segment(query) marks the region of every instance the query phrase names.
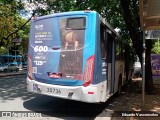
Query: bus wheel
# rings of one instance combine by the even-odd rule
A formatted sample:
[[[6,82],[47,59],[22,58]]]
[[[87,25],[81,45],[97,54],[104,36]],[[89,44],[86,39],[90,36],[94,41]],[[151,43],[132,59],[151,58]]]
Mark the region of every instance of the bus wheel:
[[[122,85],[122,79],[121,74],[119,78],[118,85],[117,96],[120,96],[121,95]]]
[[[7,72],[7,69],[4,69],[4,72]]]

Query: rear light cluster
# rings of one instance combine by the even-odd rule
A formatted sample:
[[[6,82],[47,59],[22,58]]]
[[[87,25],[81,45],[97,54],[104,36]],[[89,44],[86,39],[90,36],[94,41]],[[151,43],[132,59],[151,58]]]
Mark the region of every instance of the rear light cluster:
[[[92,81],[93,77],[94,63],[94,55],[92,56],[91,57],[87,59],[86,66],[84,72],[83,82],[83,86],[86,87],[89,85],[90,85],[90,84]]]
[[[32,75],[33,71],[32,67],[33,69],[32,64],[32,59],[30,55],[28,55],[28,77],[31,81],[33,77]]]

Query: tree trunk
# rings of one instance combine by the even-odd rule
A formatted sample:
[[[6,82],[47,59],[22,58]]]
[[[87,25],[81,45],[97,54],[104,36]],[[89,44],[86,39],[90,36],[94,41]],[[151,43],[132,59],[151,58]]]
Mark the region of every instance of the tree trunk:
[[[135,20],[133,16],[137,16],[135,15],[133,15],[130,8],[131,2],[131,0],[120,0],[120,2],[122,9],[123,12],[122,13],[126,26],[127,30],[128,28],[129,34],[132,40],[133,46],[135,48],[136,54],[137,54],[139,58],[141,63],[142,63],[142,54],[143,50],[142,43],[142,32],[141,32],[137,29],[135,28],[140,28],[139,24],[135,24],[139,22],[135,22]],[[151,67],[151,54],[152,42],[151,40],[147,40],[146,43],[146,65],[145,63],[146,68],[145,75],[146,73],[145,87],[146,89],[145,90],[147,94],[152,94],[153,92],[153,83]],[[137,11],[133,12],[136,13],[136,12]]]
[[[154,90],[152,75],[151,60],[151,56],[152,42],[151,40],[146,40],[146,57],[145,62],[146,60],[145,67],[146,67],[145,70],[145,90],[147,94],[153,94],[153,88]]]

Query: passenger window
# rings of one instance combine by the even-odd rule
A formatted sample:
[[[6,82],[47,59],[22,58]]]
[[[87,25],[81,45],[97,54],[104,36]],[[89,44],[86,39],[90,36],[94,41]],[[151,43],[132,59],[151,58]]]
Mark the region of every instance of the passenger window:
[[[102,59],[106,59],[106,30],[105,26],[101,23],[100,28],[100,43],[101,53],[101,57]]]

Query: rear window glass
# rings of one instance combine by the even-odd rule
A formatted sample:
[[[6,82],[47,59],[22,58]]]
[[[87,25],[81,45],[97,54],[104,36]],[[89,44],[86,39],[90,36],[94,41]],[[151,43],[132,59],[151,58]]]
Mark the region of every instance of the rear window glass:
[[[67,21],[67,28],[74,29],[84,29],[86,25],[86,18],[84,17],[80,17],[78,18],[68,18]]]

